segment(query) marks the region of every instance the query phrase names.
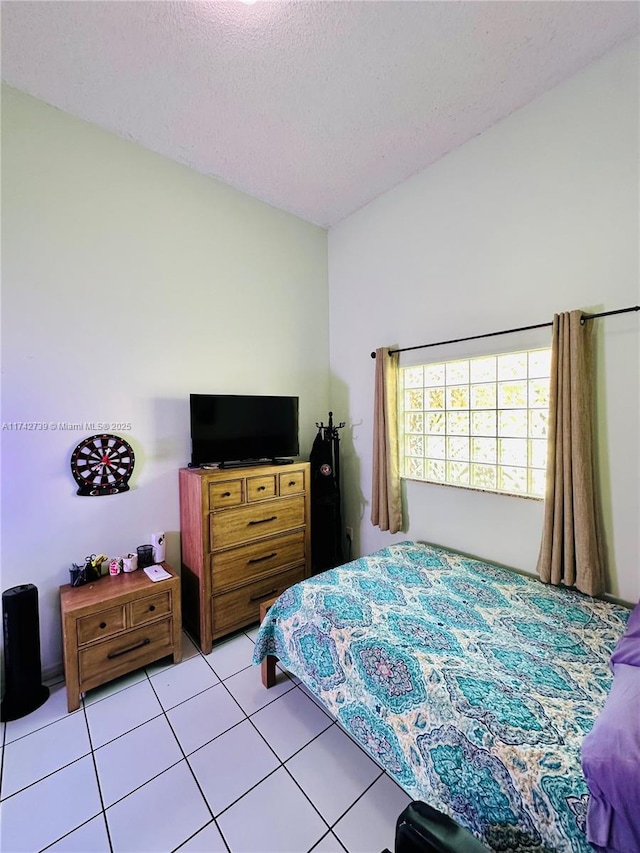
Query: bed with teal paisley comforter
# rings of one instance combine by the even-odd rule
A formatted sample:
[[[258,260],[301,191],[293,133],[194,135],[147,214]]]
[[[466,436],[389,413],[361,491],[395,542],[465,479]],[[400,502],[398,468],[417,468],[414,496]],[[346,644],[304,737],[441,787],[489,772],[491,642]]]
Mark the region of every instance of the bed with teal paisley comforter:
[[[433,546],[403,542],[301,582],[283,593],[267,614],[257,638],[254,663],[271,654],[321,700],[342,725],[412,798],[424,801],[454,818],[496,851],[592,851],[584,832],[588,793],[581,769],[581,744],[604,703],[611,684],[609,658],[627,623],[628,609],[567,590],[543,585],[538,580]]]

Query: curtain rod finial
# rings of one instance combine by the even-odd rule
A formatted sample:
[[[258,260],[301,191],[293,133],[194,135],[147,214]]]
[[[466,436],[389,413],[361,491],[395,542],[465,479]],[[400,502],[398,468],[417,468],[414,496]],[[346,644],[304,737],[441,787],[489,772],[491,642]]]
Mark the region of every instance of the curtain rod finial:
[[[377,352],[373,351],[371,353],[371,358],[374,359],[376,358],[376,353]]]

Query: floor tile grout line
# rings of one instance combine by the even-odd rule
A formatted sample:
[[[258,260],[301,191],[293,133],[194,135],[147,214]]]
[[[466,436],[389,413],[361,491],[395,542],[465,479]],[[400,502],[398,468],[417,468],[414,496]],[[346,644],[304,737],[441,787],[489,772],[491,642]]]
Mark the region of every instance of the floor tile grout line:
[[[247,718],[255,730],[283,766],[288,761],[304,749],[311,743],[319,737],[331,727],[331,724],[314,736],[310,740],[284,760],[280,758],[273,747],[268,741],[266,737],[260,730],[255,723],[252,717],[264,710],[261,708],[251,714]],[[283,696],[293,691],[288,691]]]
[[[130,729],[98,747],[94,749],[87,711],[87,708],[100,703],[93,703],[86,705],[83,697],[83,709],[85,717],[91,749],[92,758],[102,810],[102,814],[105,825],[110,852],[113,853],[113,847],[107,812],[108,809],[125,799],[130,794],[138,790],[143,786],[139,786],[128,794],[106,807],[102,791],[102,787],[98,770],[96,756],[96,751],[113,743],[121,737],[138,729],[150,722],[162,716],[163,712],[161,706],[161,713],[146,720],[142,723]],[[131,686],[115,692],[104,698],[110,698],[117,695],[125,690],[144,682],[144,677]],[[145,668],[145,676],[150,683],[149,677]],[[171,769],[175,764],[165,769],[166,770]],[[156,774],[152,779],[156,777],[161,774]],[[153,685],[150,685],[153,690]]]
[[[299,789],[328,828],[329,832],[331,828],[326,820],[300,785],[288,769],[285,762],[289,760],[300,752],[307,746],[322,734],[330,728],[333,724],[331,721],[328,726],[316,735],[302,747],[286,759],[283,761],[269,742],[253,721],[251,717],[264,709],[260,708],[247,717],[248,720],[258,734],[263,740],[268,747],[274,754],[280,765],[280,767],[276,767],[274,770],[253,786],[251,790],[261,783],[265,781],[265,779],[274,774],[281,767],[285,770],[294,783]],[[286,692],[277,697],[275,701],[292,691],[286,691]],[[249,792],[247,791],[234,802],[237,802]],[[285,672],[285,677],[289,677]],[[295,684],[294,688],[298,686]],[[320,838],[316,844],[321,840]]]
[[[211,818],[213,819],[201,827],[193,833],[179,845],[172,850],[171,853],[176,853],[181,849],[201,832],[213,823],[216,827],[225,846],[227,853],[232,853],[231,849],[227,843],[226,839],[219,827],[215,818]]]
[[[118,740],[135,731],[141,728],[148,723],[159,718],[165,713],[162,709],[159,713],[135,725],[107,741],[93,748],[96,752],[114,743]]]
[[[89,742],[90,752],[54,771],[50,776],[90,755],[92,760],[100,802],[100,810],[94,815],[92,815],[86,820],[72,828],[70,831],[55,839],[41,849],[40,853],[43,853],[52,846],[68,836],[97,817],[102,816],[104,821],[110,853],[113,853],[110,835],[99,778],[91,739],[91,735],[85,709],[84,704],[80,710],[84,712],[85,722]],[[38,784],[36,782],[31,784]]]
[[[224,685],[231,698],[236,702],[245,715],[245,719],[249,721],[255,730],[275,756],[280,765],[276,767],[254,785],[247,790],[239,797],[223,809],[217,816],[218,818],[250,792],[272,775],[281,767],[285,769],[287,773],[318,815],[328,828],[326,833],[319,839],[313,847],[317,846],[324,837],[332,831],[332,827],[319,811],[313,802],[286,766],[286,762],[302,751],[307,746],[327,731],[334,725],[337,725],[337,719],[333,719],[323,706],[322,708],[311,696],[307,696],[321,712],[323,712],[329,721],[329,724],[309,741],[297,750],[293,754],[283,761],[277,754],[266,738],[258,728],[252,718],[271,704],[289,693],[294,689],[300,687],[300,685],[296,684],[289,673],[281,668],[280,668],[283,675],[292,682],[293,687],[283,693],[282,693],[273,700],[265,705],[248,714],[242,707],[225,683],[226,679],[221,679],[220,683]],[[333,826],[347,814],[349,810],[353,807],[372,785],[384,774],[384,770],[380,768],[380,772],[373,781],[351,805],[344,813],[342,813],[334,823]],[[239,722],[207,743],[211,743],[219,737],[239,725]],[[370,758],[360,745],[356,743],[358,747],[366,756]],[[250,668],[253,664],[238,671],[240,672]],[[354,739],[346,732],[343,733],[352,740]],[[339,839],[337,839],[341,846],[345,849]],[[302,695],[306,695],[305,691],[301,690]],[[235,674],[227,676],[227,678],[231,678]]]
[[[378,774],[359,796],[354,801],[336,820],[332,825],[332,830],[365,795],[385,774],[382,770]]]
[[[182,846],[191,838],[207,826],[213,821],[227,849],[228,853],[231,853],[230,849],[208,801],[197,777],[188,759],[188,757],[178,737],[168,716],[168,712],[163,708],[163,714],[180,750],[187,767],[198,789],[206,807],[210,814],[212,820],[198,829],[197,832],[182,842],[173,850],[177,850]],[[152,689],[162,707],[162,704],[153,684],[150,679]],[[212,685],[213,688],[218,685]]]
[[[282,765],[288,775],[318,815],[327,828],[328,831],[331,831],[331,826],[301,786],[299,782],[295,778],[285,764]],[[317,843],[322,839],[318,839]]]
[[[140,678],[132,683],[110,691],[104,697],[91,701],[87,701],[85,693],[82,701],[83,705],[87,708],[95,707],[101,704],[101,703],[137,686],[145,681],[145,678]],[[107,685],[102,685],[95,689],[102,689],[103,686],[114,686],[111,684],[107,683]],[[144,672],[147,679],[146,669],[141,668]]]
[[[255,790],[259,785],[266,781],[269,777],[273,776],[276,772],[284,766],[281,762],[271,770],[262,778],[252,785],[233,801],[227,805],[217,814],[215,819],[216,821],[244,798],[248,794]]]
[[[2,736],[2,753],[0,757],[0,803],[2,800],[2,791],[4,772],[5,753],[6,751],[5,745],[6,733],[6,722],[1,723],[3,727]]]
[[[323,734],[327,732],[332,726],[337,725],[337,720],[332,720],[328,726],[316,735],[306,744],[282,762],[281,765],[287,772],[290,777],[324,822],[328,827],[328,832],[333,832],[333,829],[339,821],[343,819],[346,815],[367,792],[381,777],[386,772],[380,768],[380,772],[376,777],[354,801],[334,822],[330,824],[325,817],[321,814],[319,810],[297,780],[293,775],[287,766],[287,762],[304,750],[311,743],[319,738]],[[269,747],[274,751],[272,747],[268,743],[262,734],[254,725],[254,726],[258,732],[263,738]],[[328,833],[326,833],[313,847],[317,846],[320,842]],[[335,836],[342,847],[346,850],[337,835]],[[353,740],[346,732],[344,733]],[[362,750],[366,756],[368,754]],[[253,721],[249,718],[251,723]],[[337,727],[342,730],[340,726]],[[378,768],[377,763],[374,762]]]
[[[162,774],[175,767],[183,761],[185,761],[189,770],[191,773],[204,801],[207,808],[211,816],[211,820],[197,830],[198,833],[212,822],[214,823],[220,832],[220,830],[206,798],[198,782],[188,761],[188,759],[180,742],[167,715],[167,711],[161,706],[162,709],[160,714],[150,718],[144,722],[114,739],[103,745],[104,746],[112,743],[116,740],[148,723],[161,717],[165,718],[180,750],[182,757],[149,779],[106,807],[105,807],[103,801],[103,812],[108,834],[110,846],[111,845],[110,832],[109,834],[108,826],[107,811],[111,808],[124,800],[128,797],[135,793],[149,783],[160,777]],[[160,702],[159,698],[152,683],[151,682],[151,687],[159,703]],[[189,839],[187,839],[178,846],[182,846]],[[149,677],[147,672],[147,678],[151,681]],[[177,846],[176,850],[180,848]]]
[[[13,792],[0,800],[1,803],[3,804],[37,784],[54,775],[58,772],[67,768],[87,757],[91,754],[91,749],[82,755],[64,764],[52,771],[26,785],[18,790]]]
[[[67,838],[79,829],[85,826],[92,821],[101,816],[105,821],[105,827],[106,825],[106,817],[104,811],[102,810],[81,823],[68,832],[51,842],[45,847],[41,848],[37,853],[45,853],[45,851],[50,850],[52,846]],[[107,836],[110,847],[109,846],[110,853],[113,853],[107,828]]]
[[[91,750],[91,754],[102,811],[102,814],[105,826],[110,853],[113,853],[113,847],[109,825],[107,817],[103,794],[96,759],[86,706],[83,701],[82,709],[84,714],[90,746]]]
[[[314,847],[309,850],[308,853],[314,853],[317,849],[320,844],[331,834],[336,840],[342,849],[345,853],[349,853],[349,852],[335,833],[334,834],[331,828],[329,831],[319,839],[314,846]]]
[[[376,777],[343,813],[331,824],[323,816],[285,764],[297,755],[315,740],[328,731],[335,725],[350,739],[367,758],[374,760],[353,737],[353,736],[342,727],[339,722],[320,702],[308,689],[302,689],[304,686],[302,682],[296,683],[291,674],[279,667],[284,677],[291,683],[286,690],[264,705],[251,712],[247,713],[231,691],[229,686],[224,682],[253,667],[252,663],[228,674],[223,679],[219,676],[214,667],[194,644],[195,652],[188,660],[199,655],[205,658],[206,663],[218,680],[218,684],[223,684],[226,691],[241,711],[243,718],[187,755],[174,730],[168,716],[168,712],[197,696],[201,695],[217,685],[215,684],[196,693],[171,708],[164,709],[152,681],[152,675],[145,669],[144,677],[136,682],[111,693],[94,703],[86,704],[83,697],[83,704],[82,709],[85,714],[85,721],[89,735],[92,759],[94,766],[102,808],[102,812],[111,852],[113,850],[111,840],[104,802],[98,774],[95,753],[99,749],[112,743],[116,740],[151,721],[163,715],[167,721],[183,757],[148,780],[112,804],[114,805],[137,791],[142,787],[177,765],[180,761],[185,760],[189,769],[211,815],[211,820],[182,842],[174,849],[177,851],[186,844],[201,831],[212,823],[215,825],[227,850],[230,851],[227,841],[218,824],[217,818],[213,813],[191,766],[189,758],[198,751],[246,721],[250,722],[252,727],[258,734],[276,758],[277,766],[254,785],[248,789],[220,812],[219,817],[283,766],[287,774],[326,826],[327,830],[309,850],[310,852],[318,846],[326,838],[332,834],[342,850],[347,850],[338,836],[333,832],[334,828],[362,798],[371,788],[386,772],[378,762],[374,762],[379,771]],[[327,716],[328,724],[322,731],[313,736],[310,740],[284,760],[280,759],[271,745],[257,727],[252,717],[256,716],[260,711],[264,710],[275,702],[292,691],[294,687],[299,687],[304,695],[314,703],[315,707]],[[145,678],[150,683],[153,691],[160,705],[160,712],[136,726],[96,748],[93,747],[87,714],[87,709],[95,704],[96,705],[108,698],[111,698],[140,683],[144,682]],[[60,838],[65,837],[95,818],[96,814]],[[31,734],[41,730],[66,717],[62,717],[34,730]],[[4,750],[0,767],[0,782],[2,779],[2,773],[4,765]],[[237,637],[244,636],[251,642],[256,643],[243,631]],[[3,747],[6,740],[7,732],[5,725],[2,740]],[[69,766],[87,755],[84,755],[63,767]],[[46,849],[57,842],[53,841]],[[168,664],[167,669],[171,668],[172,664]],[[16,741],[22,739],[16,737]],[[162,673],[153,673],[157,675]]]
[[[82,704],[76,711],[70,713],[66,713],[59,717],[22,735],[6,742],[4,745],[5,747],[18,742],[23,739],[43,730],[63,720],[68,719],[79,712],[82,708]],[[5,733],[5,741],[6,739],[6,731]]]
[[[320,704],[320,700],[312,694],[308,687],[302,683],[295,686],[299,688],[306,687],[301,692],[314,702],[318,708],[326,714],[331,720],[349,739],[356,747],[380,769],[382,773],[389,775],[386,770],[377,759],[372,756],[363,746],[344,726],[340,721],[338,717],[334,716],[324,705]],[[395,784],[398,784],[394,778],[390,777]]]
[[[202,695],[208,691],[218,686],[218,685],[222,683],[219,679],[217,682],[201,690],[200,690],[166,709],[154,687],[154,692],[162,709],[162,713],[166,713],[179,707],[192,699]],[[153,687],[153,682],[149,679],[152,687]]]
[[[244,719],[239,722],[225,732],[218,736],[218,737],[234,728],[244,722],[248,722],[259,735],[276,758],[278,765],[261,779],[244,792],[231,803],[219,812],[217,816],[218,818],[250,792],[272,775],[279,769],[284,766],[283,763],[273,748],[262,734],[257,728],[251,718],[242,707],[229,688],[225,684],[225,688],[231,697],[238,705],[244,715]],[[253,714],[258,713],[262,708],[261,708],[251,713]],[[273,701],[278,701],[276,700],[281,697],[279,696]],[[220,683],[224,685],[224,681]]]
[[[331,829],[333,832],[337,825],[356,805],[379,780],[384,775],[384,771],[381,771],[376,777],[343,813],[331,824]]]

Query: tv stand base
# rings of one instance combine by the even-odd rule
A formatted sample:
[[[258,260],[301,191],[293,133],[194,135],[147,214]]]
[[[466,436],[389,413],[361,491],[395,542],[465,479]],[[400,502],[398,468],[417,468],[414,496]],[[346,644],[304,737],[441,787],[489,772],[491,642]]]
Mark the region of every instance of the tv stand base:
[[[280,459],[243,460],[231,460],[220,462],[218,466],[221,469],[228,469],[266,465],[277,465],[292,464],[294,459],[282,458]]]

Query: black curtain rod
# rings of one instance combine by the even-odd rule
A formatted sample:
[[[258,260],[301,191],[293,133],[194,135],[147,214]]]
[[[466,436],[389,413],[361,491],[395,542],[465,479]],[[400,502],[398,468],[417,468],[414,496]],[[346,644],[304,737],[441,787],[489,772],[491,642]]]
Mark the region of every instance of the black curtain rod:
[[[553,321],[539,324],[488,333],[456,339],[431,343],[398,349],[393,350],[389,350],[389,355],[402,352],[468,341],[530,330],[553,326]],[[581,319],[582,325],[587,320],[597,319],[596,318],[631,312],[636,312],[640,310],[640,306],[638,305],[626,308],[593,314],[584,314]],[[371,358],[376,359],[376,351],[371,351]]]

